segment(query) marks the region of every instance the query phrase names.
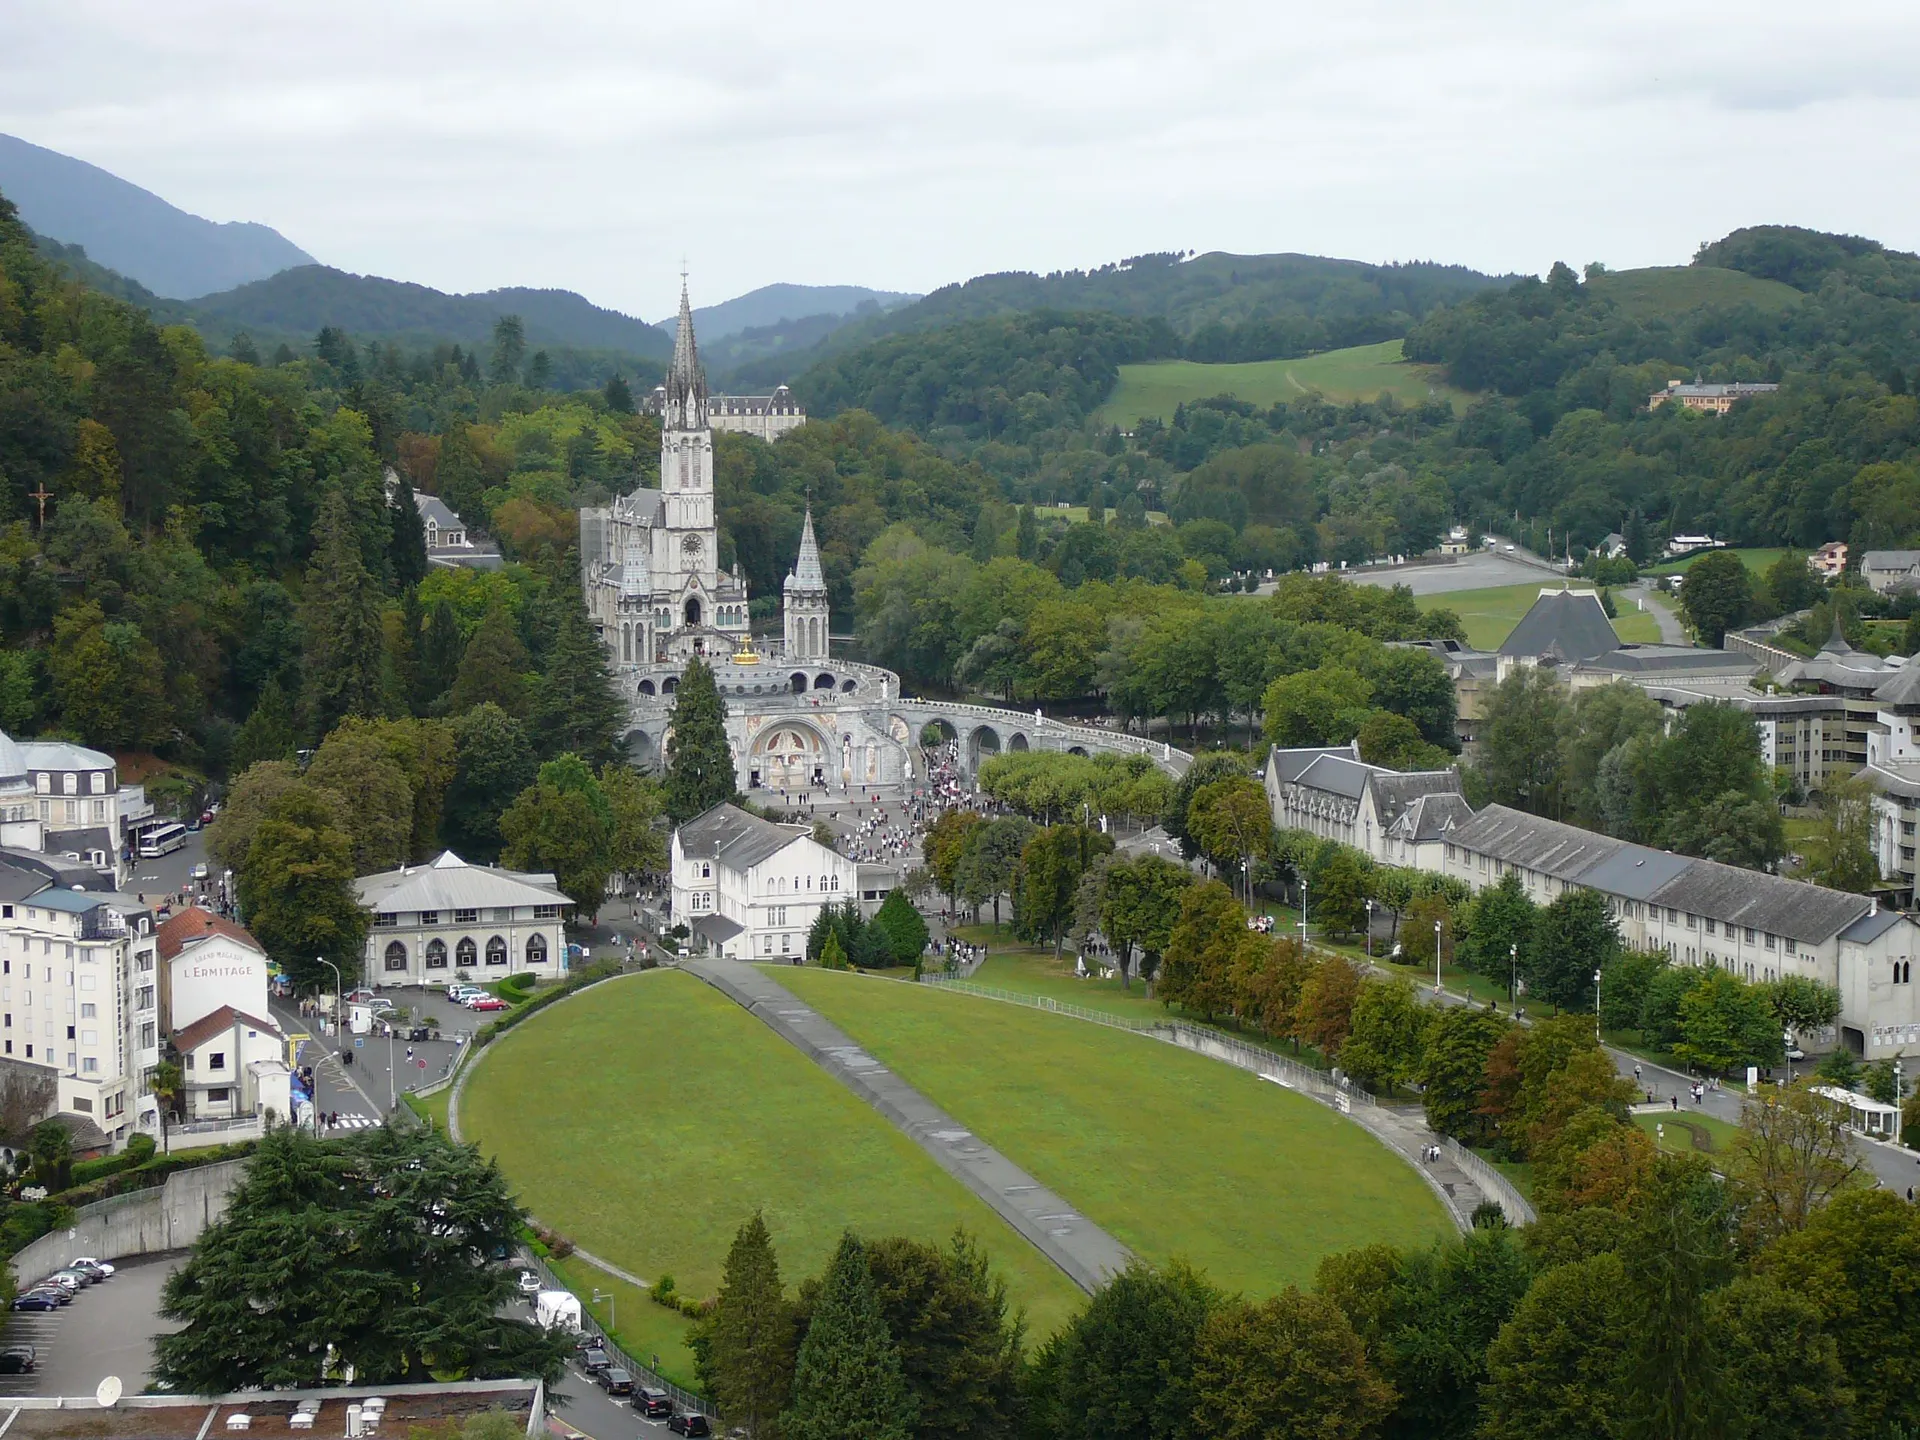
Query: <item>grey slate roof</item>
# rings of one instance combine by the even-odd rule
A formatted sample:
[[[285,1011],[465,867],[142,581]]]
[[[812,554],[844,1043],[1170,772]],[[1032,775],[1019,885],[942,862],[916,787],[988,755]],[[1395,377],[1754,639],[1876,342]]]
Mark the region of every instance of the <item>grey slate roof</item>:
[[[1391,825],[1413,801],[1424,796],[1460,792],[1460,780],[1457,770],[1450,769],[1435,771],[1397,772],[1373,769],[1372,780],[1375,803],[1383,824]]]
[[[1920,550],[1871,550],[1864,553],[1861,561],[1863,569],[1887,571],[1902,571],[1920,567]]]
[[[1751,656],[1740,652],[1667,645],[1629,645],[1584,662],[1581,668],[1590,671],[1644,674],[1708,671],[1750,675],[1761,669],[1760,662]]]
[[[682,825],[677,833],[682,854],[690,858],[714,860],[735,871],[743,871],[807,836],[805,831],[785,827],[758,817],[730,804],[721,803]]]
[[[1358,761],[1357,741],[1346,745],[1331,747],[1285,748],[1275,747],[1270,751],[1270,762],[1279,783],[1295,782],[1307,768],[1322,757],[1338,757]]]
[[[1500,654],[1511,657],[1533,658],[1550,655],[1564,661],[1575,662],[1586,661],[1619,648],[1620,642],[1594,591],[1556,590],[1543,592],[1498,650]]]
[[[416,495],[416,506],[424,523],[430,522],[439,530],[464,529],[465,525],[459,516],[442,500],[437,496],[423,493]]]
[[[1689,911],[1726,922],[1811,943],[1824,942],[1869,912],[1873,902],[1864,897],[1706,860],[1692,860],[1681,874],[1654,897],[1660,904]]]
[[[1455,793],[1435,793],[1416,796],[1394,823],[1392,833],[1403,839],[1417,843],[1439,840],[1451,829],[1469,821],[1474,813],[1462,795]]]
[[[525,873],[469,864],[448,850],[429,865],[409,866],[356,879],[359,903],[366,908],[384,912],[451,911],[456,909],[550,905],[572,906],[571,899],[558,890],[554,875],[546,873]]]
[[[1869,943],[1907,918],[1898,911],[1888,908],[1880,908],[1855,921],[1840,933],[1842,940],[1854,943]]]
[[[1920,705],[1920,665],[1910,660],[1897,668],[1874,689],[1874,698],[1893,705]]]
[[[1358,800],[1364,790],[1371,768],[1357,760],[1338,755],[1323,755],[1306,766],[1296,778],[1295,783]]]
[[[1579,882],[1591,888],[1637,900],[1648,900],[1695,862],[1687,857],[1627,842],[1616,853],[1601,860],[1583,873]]]
[[[717,944],[723,944],[743,932],[744,926],[728,917],[717,914],[709,914],[694,922],[692,931]]]
[[[1863,897],[1757,871],[1651,849],[1497,805],[1490,805],[1446,837],[1451,843],[1591,889],[1810,943],[1824,943],[1868,914],[1874,903]]]
[[[1496,804],[1487,806],[1449,837],[1453,842],[1503,862],[1538,871],[1566,881],[1575,881],[1586,870],[1623,849],[1626,842]]]

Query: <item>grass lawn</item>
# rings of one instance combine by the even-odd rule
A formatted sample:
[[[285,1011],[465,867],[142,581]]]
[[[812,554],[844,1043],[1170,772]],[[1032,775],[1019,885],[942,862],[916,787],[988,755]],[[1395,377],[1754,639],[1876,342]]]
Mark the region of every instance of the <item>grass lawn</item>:
[[[675,1383],[696,1392],[702,1390],[686,1342],[688,1317],[656,1303],[643,1291],[578,1258],[547,1260],[548,1267],[580,1298],[583,1310],[589,1310],[603,1327],[611,1331],[620,1346],[644,1364],[657,1355],[660,1363],[653,1367]],[[612,1297],[612,1302],[590,1300],[594,1293]]]
[[[1446,385],[1437,367],[1410,363],[1402,359],[1401,340],[1335,350],[1297,359],[1224,364],[1183,361],[1162,361],[1120,366],[1119,386],[1094,417],[1100,423],[1130,427],[1147,415],[1170,421],[1177,405],[1227,394],[1262,408],[1317,392],[1336,404],[1375,399],[1383,392],[1391,393],[1402,405],[1417,406],[1439,393],[1461,411],[1473,397]]]
[[[1782,548],[1762,548],[1733,549],[1750,573],[1759,574],[1772,566],[1787,551]],[[1703,550],[1648,569],[1642,574],[1652,576],[1684,573],[1692,564],[1704,555],[1716,553],[1711,550]]]
[[[1063,1275],[880,1115],[732,1002],[688,974],[656,972],[611,983],[531,1018],[496,1042],[468,1081],[462,1103],[462,1132],[499,1160],[523,1204],[544,1224],[650,1283],[668,1271],[685,1295],[712,1296],[733,1234],[756,1208],[765,1214],[789,1289],[821,1271],[843,1228],[941,1241],[961,1225],[980,1238],[1042,1338],[1079,1305],[1080,1293]]]
[[[1542,581],[1503,587],[1437,593],[1416,597],[1416,605],[1423,611],[1445,608],[1454,611],[1463,621],[1469,643],[1481,650],[1497,649],[1535,602],[1543,588],[1555,588],[1544,576]],[[1656,618],[1616,598],[1619,614],[1613,629],[1624,643],[1658,643],[1660,636]]]
[[[410,1092],[402,1096],[403,1101],[417,1115],[430,1122],[435,1130],[444,1134],[447,1127],[448,1106],[451,1094],[451,1086],[421,1099]]]
[[[1687,1110],[1684,1106],[1681,1111],[1664,1114],[1637,1114],[1632,1117],[1635,1124],[1655,1138],[1659,1148],[1672,1153],[1702,1153],[1722,1159],[1729,1153],[1734,1137],[1739,1133],[1737,1126],[1710,1116]]]
[[[1309,1281],[1320,1257],[1370,1241],[1416,1247],[1454,1232],[1437,1199],[1404,1162],[1350,1120],[1256,1076],[1144,1037],[950,991],[823,970],[780,970],[780,978],[903,1077],[1139,1254],[1157,1263],[1184,1256],[1225,1286],[1259,1296]]]
[[[1181,1009],[1172,1009],[1149,995],[1146,984],[1136,975],[1129,984],[1092,976],[1082,978],[1073,974],[1073,954],[1070,950],[1056,963],[1051,947],[1030,945],[1013,939],[1007,927],[982,926],[960,927],[956,933],[964,940],[988,946],[988,957],[970,978],[972,983],[1015,993],[1038,996],[1119,1017],[1148,1022],[1177,1018],[1196,1024],[1207,1024],[1203,1017]],[[1211,1025],[1245,1044],[1267,1049],[1309,1065],[1325,1068],[1315,1050],[1272,1042],[1260,1034],[1235,1028],[1231,1023],[1216,1022]],[[1296,912],[1270,905],[1268,911],[1281,917],[1284,925]]]

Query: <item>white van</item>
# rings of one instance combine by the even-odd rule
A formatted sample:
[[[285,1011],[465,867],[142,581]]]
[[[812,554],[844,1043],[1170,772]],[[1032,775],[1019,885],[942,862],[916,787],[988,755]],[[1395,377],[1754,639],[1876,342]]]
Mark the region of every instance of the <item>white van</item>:
[[[578,1335],[583,1329],[581,1304],[577,1296],[565,1290],[546,1290],[538,1293],[534,1298],[535,1323],[547,1329],[559,1328]]]

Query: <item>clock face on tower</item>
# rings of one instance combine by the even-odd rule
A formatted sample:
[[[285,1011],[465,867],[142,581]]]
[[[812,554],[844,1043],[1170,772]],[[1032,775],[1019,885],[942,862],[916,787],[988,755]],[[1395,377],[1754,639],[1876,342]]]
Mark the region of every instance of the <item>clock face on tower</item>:
[[[683,568],[689,570],[698,569],[703,549],[702,537],[697,534],[686,534],[681,543],[683,563]]]

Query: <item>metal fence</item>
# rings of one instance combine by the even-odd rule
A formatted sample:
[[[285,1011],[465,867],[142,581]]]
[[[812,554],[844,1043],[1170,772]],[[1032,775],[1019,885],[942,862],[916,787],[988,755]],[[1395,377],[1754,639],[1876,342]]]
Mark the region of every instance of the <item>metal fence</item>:
[[[615,1365],[633,1375],[636,1385],[663,1390],[681,1411],[706,1414],[717,1433],[722,1429],[721,1416],[710,1400],[675,1384],[640,1362],[616,1343],[592,1313],[588,1297],[579,1297],[573,1287],[561,1280],[539,1257],[529,1254],[524,1256],[521,1263],[538,1274],[546,1288],[562,1290],[575,1294],[582,1302],[582,1326],[586,1333],[598,1338]]]
[[[1535,1223],[1538,1213],[1508,1178],[1479,1156],[1449,1136],[1440,1135],[1437,1142],[1443,1153],[1475,1182],[1483,1194],[1500,1206],[1509,1223],[1517,1226]]]

